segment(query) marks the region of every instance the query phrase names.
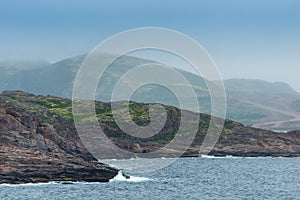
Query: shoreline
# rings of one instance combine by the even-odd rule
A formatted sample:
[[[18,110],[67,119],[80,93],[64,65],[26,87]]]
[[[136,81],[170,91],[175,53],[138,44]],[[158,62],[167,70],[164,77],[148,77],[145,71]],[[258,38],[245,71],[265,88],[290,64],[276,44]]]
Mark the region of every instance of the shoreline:
[[[113,177],[107,180],[96,180],[91,178],[90,181],[84,180],[74,179],[72,180],[67,178],[63,180],[55,179],[37,179],[33,181],[33,180],[29,178],[28,181],[9,181],[1,180],[0,182],[0,186],[34,186],[47,185],[58,184],[62,185],[79,184],[99,184],[111,182],[115,178],[118,176],[121,171],[122,170],[118,170],[118,173]],[[133,162],[136,160],[143,159],[176,159],[174,160],[181,159],[188,159],[192,158],[199,159],[279,159],[277,158],[286,159],[300,159],[300,157],[295,157],[265,156],[236,156],[228,155],[224,156],[202,155],[201,157],[197,157],[193,156],[187,157],[172,158],[172,157],[167,158],[163,157],[159,158],[141,158],[119,159],[109,159],[103,160],[103,163],[106,164],[105,161],[111,161],[116,162],[120,161],[120,162],[124,161]]]

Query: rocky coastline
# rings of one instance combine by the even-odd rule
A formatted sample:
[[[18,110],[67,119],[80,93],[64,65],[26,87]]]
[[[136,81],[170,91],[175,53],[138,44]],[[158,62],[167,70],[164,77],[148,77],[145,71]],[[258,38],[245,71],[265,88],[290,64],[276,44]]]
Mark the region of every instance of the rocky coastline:
[[[118,174],[118,170],[107,165],[100,163],[85,149],[80,140],[73,122],[72,114],[71,101],[67,99],[49,96],[38,96],[20,91],[8,91],[0,94],[0,184],[5,183],[15,184],[22,183],[34,183],[56,181],[75,181],[98,182],[107,182]],[[292,131],[285,133],[275,132],[249,127],[233,121],[226,120],[223,131],[216,145],[208,155],[217,156],[243,156],[252,157],[263,156],[300,157],[300,131]],[[173,138],[179,123],[180,109],[166,106],[168,114],[165,126],[157,135],[147,139],[134,138],[127,135],[116,127],[109,109],[109,103],[96,102],[96,111],[100,124],[107,135],[116,145],[125,150],[136,153],[147,153],[160,149]],[[191,146],[182,156],[187,157],[199,157],[199,151],[210,120],[210,116],[201,114],[197,135]],[[147,108],[148,104],[131,103],[133,119],[138,124],[149,123],[149,117]],[[161,157],[172,157],[178,149],[166,149]]]

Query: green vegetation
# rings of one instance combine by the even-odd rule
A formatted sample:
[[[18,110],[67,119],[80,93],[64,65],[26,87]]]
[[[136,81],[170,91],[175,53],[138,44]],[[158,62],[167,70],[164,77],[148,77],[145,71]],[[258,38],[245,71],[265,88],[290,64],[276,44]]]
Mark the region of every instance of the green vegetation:
[[[132,143],[155,143],[164,144],[169,142],[174,139],[175,136],[180,136],[197,132],[194,142],[199,144],[204,138],[210,124],[211,116],[206,114],[200,114],[200,119],[199,123],[192,122],[194,120],[189,120],[187,125],[184,130],[180,130],[180,120],[182,112],[187,112],[174,107],[162,105],[166,112],[167,118],[163,128],[154,136],[147,138],[137,138],[123,132],[116,123],[113,114],[117,114],[124,117],[124,120],[131,120],[140,126],[147,126],[151,121],[149,114],[149,110],[153,104],[130,102],[118,102],[114,103],[117,109],[112,112],[110,103],[98,102],[95,102],[96,115],[100,125],[106,135],[114,141],[129,141]],[[0,97],[0,105],[10,105],[14,108],[16,112],[23,111],[21,112],[27,111],[29,116],[37,117],[40,121],[53,125],[58,130],[58,134],[65,137],[66,131],[64,130],[76,130],[73,123],[72,104],[71,100],[67,99],[50,96],[38,96],[18,91],[13,92],[3,92]],[[240,123],[228,120],[226,121],[221,138],[227,139],[236,132],[234,128],[243,126]],[[76,116],[76,120],[83,122],[89,121],[93,117],[93,114],[80,114]],[[219,127],[212,125],[210,135],[214,138],[218,137],[217,133],[222,130]],[[197,114],[193,114],[189,117],[198,118]],[[88,101],[83,101],[89,105],[94,102]],[[157,113],[153,116],[159,116],[164,113]]]
[[[113,114],[117,114],[123,117],[125,121],[131,120],[140,126],[147,126],[151,121],[149,114],[149,110],[153,104],[149,103],[123,102],[116,102],[117,109],[112,112],[110,103],[108,103],[97,101],[95,104],[95,110],[99,123],[107,135],[115,140],[121,140],[128,139],[131,141],[147,141],[164,143],[173,139],[176,134],[184,134],[190,132],[192,132],[198,128],[198,134],[195,139],[200,142],[203,138],[202,133],[206,133],[207,129],[208,129],[211,116],[206,114],[201,114],[199,124],[189,124],[188,128],[183,132],[178,133],[180,124],[181,110],[175,107],[169,106],[163,106],[167,114],[167,120],[161,131],[153,137],[147,139],[135,138],[123,132],[116,123]],[[19,109],[24,109],[30,112],[33,116],[37,116],[45,122],[57,126],[64,124],[67,126],[72,126],[74,120],[72,110],[72,102],[68,99],[49,96],[38,96],[18,91],[13,92],[5,92],[1,94],[2,101],[1,103],[10,104]],[[249,106],[245,108],[244,105],[232,100],[228,102],[229,106],[228,115],[231,118],[236,118],[247,124],[264,117],[264,114],[256,110]],[[227,120],[223,131],[225,139],[235,132],[234,128],[242,125],[240,123]],[[93,116],[93,114],[76,115],[76,119],[82,122],[89,121]],[[295,101],[292,106],[298,111],[300,111],[300,101]],[[156,113],[158,117],[164,113]],[[215,131],[219,131],[218,127],[215,127]],[[63,129],[60,134],[63,134]],[[94,103],[89,101],[88,103]],[[235,106],[230,105],[235,104]]]
[[[69,120],[73,120],[72,107],[70,102],[66,102],[66,100],[48,96],[44,99],[37,100],[35,103],[39,105],[43,106],[49,109],[49,111],[50,111],[61,117],[65,118]]]

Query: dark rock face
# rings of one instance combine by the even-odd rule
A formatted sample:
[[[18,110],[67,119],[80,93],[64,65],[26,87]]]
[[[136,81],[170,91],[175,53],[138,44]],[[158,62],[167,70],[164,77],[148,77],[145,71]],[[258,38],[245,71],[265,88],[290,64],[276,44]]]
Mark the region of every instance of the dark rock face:
[[[222,134],[219,141],[213,150],[210,154],[215,155],[221,155],[246,156],[251,157],[264,156],[300,157],[300,135],[298,131],[293,131],[286,133],[281,133],[248,127],[242,126],[238,126],[234,128],[234,132],[228,135]]]
[[[30,113],[16,105],[10,105],[5,103],[5,99],[1,99],[0,116],[0,183],[22,183],[37,182],[60,181],[88,181],[107,182],[117,174],[118,170],[101,163],[97,163],[94,157],[88,153],[86,149],[81,145],[80,141],[76,141],[60,136],[57,132],[56,128],[42,120],[38,116],[34,116]]]

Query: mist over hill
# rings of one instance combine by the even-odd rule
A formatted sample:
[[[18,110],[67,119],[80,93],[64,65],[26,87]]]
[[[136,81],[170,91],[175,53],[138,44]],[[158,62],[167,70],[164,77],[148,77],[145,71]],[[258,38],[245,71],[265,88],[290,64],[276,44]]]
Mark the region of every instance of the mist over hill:
[[[227,97],[227,118],[249,125],[253,125],[263,128],[281,130],[300,129],[298,121],[300,95],[287,84],[278,82],[273,83],[261,80],[236,79],[224,80]],[[60,97],[71,98],[74,80],[77,72],[81,64],[85,58],[85,54],[77,57],[68,58],[52,64],[42,63],[36,63],[29,67],[20,64],[16,65],[0,65],[0,91],[9,90],[21,90],[39,95],[51,95]],[[156,62],[135,57],[127,56],[122,56],[112,63],[104,74],[105,79],[100,79],[96,94],[96,99],[107,102],[111,101],[111,96],[114,86],[122,75],[127,72],[135,66],[147,63],[156,63]],[[133,101],[149,103],[161,103],[167,105],[179,107],[178,101],[172,92],[163,87],[156,85],[148,85],[137,90],[132,97]],[[201,112],[211,115],[211,107],[210,98],[205,79],[186,71],[175,69],[180,73],[190,82],[198,98]],[[181,86],[183,90],[185,86]],[[275,123],[280,122],[280,124]]]

